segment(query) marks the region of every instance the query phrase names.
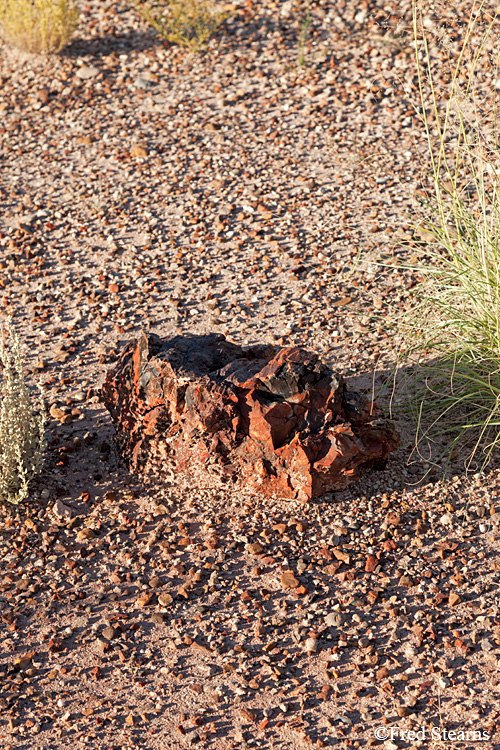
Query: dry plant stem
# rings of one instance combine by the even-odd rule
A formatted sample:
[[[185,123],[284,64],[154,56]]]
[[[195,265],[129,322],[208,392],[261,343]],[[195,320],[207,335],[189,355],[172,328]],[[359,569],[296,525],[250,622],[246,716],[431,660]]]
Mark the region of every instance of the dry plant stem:
[[[3,369],[3,380],[0,405],[0,498],[17,503],[27,498],[29,482],[41,470],[45,448],[44,430],[46,418],[44,405],[41,389],[38,413],[34,412],[30,392],[26,384],[19,338],[9,318],[6,324],[6,331],[2,330],[0,341],[0,359]]]
[[[306,16],[301,26],[301,30],[299,42],[298,61],[298,65],[302,67],[306,62],[305,48],[311,24],[310,11],[308,7],[307,11]]]
[[[442,229],[447,233],[447,239],[451,242],[447,218],[444,214],[444,207],[442,181],[440,177],[443,164],[449,178],[453,181],[453,185],[456,190],[456,164],[454,173],[451,173],[445,153],[445,137],[448,131],[451,109],[456,94],[457,82],[467,47],[477,22],[477,18],[485,4],[482,1],[476,15],[468,26],[465,39],[452,75],[450,87],[450,95],[445,112],[444,121],[441,120],[438,107],[438,99],[430,69],[430,57],[427,36],[422,34],[425,61],[427,66],[428,80],[431,91],[432,103],[439,142],[439,150],[437,156],[435,155],[434,146],[428,121],[424,115],[423,120],[428,143],[436,196],[436,204],[439,210],[441,225]],[[413,23],[416,53],[417,72],[420,100],[425,113],[425,98],[422,69],[418,53],[418,46],[419,30],[424,28],[422,18],[421,5],[418,1],[414,3]],[[482,48],[482,44],[476,53],[471,73],[471,78]],[[457,146],[457,160],[459,155],[459,146]],[[464,95],[468,95],[469,84]],[[458,113],[463,126],[460,110]]]

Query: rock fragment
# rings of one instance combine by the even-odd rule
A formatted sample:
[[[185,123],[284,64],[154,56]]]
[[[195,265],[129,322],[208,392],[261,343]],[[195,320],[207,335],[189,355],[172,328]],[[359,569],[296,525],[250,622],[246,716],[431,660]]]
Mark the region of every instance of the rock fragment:
[[[318,649],[318,641],[315,637],[310,637],[305,641],[304,645],[304,649],[310,654],[311,654],[315,653]]]
[[[101,393],[115,425],[118,447],[135,472],[191,474],[195,465],[201,472],[219,475],[223,481],[233,480],[261,494],[308,501],[327,492],[345,488],[363,468],[383,466],[390,453],[398,446],[398,436],[392,423],[382,417],[375,404],[359,393],[348,391],[343,379],[319,361],[318,356],[298,347],[281,348],[260,346],[243,348],[228,341],[220,334],[176,336],[167,340],[144,332],[128,343],[115,368],[109,371]]]
[[[116,632],[114,628],[110,626],[107,626],[102,632],[102,634],[103,638],[109,641],[114,639],[116,634]]]
[[[60,499],[57,499],[54,504],[53,509],[54,514],[61,519],[65,519],[67,520],[71,519],[72,515],[72,511],[70,507],[66,506]]]
[[[333,612],[328,614],[325,618],[325,624],[330,627],[339,627],[343,624],[344,618],[340,612]]]
[[[297,578],[293,574],[291,571],[286,571],[282,573],[280,580],[283,587],[288,588],[296,588],[299,586],[299,582]]]
[[[82,80],[87,80],[96,77],[99,73],[99,69],[94,66],[85,66],[85,65],[77,69],[76,76]]]

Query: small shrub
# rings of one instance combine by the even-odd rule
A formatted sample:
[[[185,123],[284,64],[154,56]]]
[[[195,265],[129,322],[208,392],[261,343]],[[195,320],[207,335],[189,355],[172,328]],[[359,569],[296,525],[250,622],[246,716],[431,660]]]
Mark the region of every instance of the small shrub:
[[[186,47],[194,51],[202,49],[220,26],[228,17],[228,13],[217,9],[215,5],[207,0],[133,0],[135,6],[142,17],[156,30],[159,35],[172,43]]]
[[[41,391],[38,413],[33,409],[31,395],[25,381],[24,367],[19,338],[13,327],[12,322],[7,320],[6,331],[2,330],[0,340],[0,360],[3,370],[3,381],[0,392],[0,498],[17,504],[28,496],[28,485],[32,478],[41,470],[45,445],[44,432],[46,417]]]
[[[74,33],[78,20],[78,11],[72,0],[0,0],[0,34],[5,42],[26,52],[37,54],[49,54],[59,52],[68,42]]]

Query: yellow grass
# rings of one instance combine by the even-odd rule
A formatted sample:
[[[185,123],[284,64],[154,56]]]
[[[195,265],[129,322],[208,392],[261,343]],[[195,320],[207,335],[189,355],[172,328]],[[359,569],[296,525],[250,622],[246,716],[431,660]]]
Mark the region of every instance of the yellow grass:
[[[78,11],[72,0],[0,0],[0,35],[6,43],[27,52],[35,54],[49,54],[59,52],[68,42],[74,33],[78,20]]]
[[[132,0],[138,11],[149,24],[156,30],[158,34],[172,43],[184,46],[195,51],[202,49],[223,22],[227,19],[228,15],[226,11],[218,10],[214,3],[207,0]]]

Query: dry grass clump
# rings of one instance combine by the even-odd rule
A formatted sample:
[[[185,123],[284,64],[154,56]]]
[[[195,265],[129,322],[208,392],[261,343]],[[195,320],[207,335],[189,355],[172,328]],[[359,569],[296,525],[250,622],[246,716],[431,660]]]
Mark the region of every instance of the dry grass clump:
[[[419,427],[418,445],[424,438],[434,457],[458,456],[458,443],[467,438],[463,453],[464,465],[483,467],[500,441],[500,152],[495,110],[490,97],[500,76],[490,43],[493,29],[498,30],[496,10],[488,15],[485,1],[474,6],[445,84],[438,80],[440,70],[430,46],[428,29],[421,3],[414,2],[414,37],[417,54],[418,79],[424,126],[430,152],[432,195],[423,205],[426,231],[431,242],[424,250],[424,263],[418,269],[427,279],[410,320],[411,334],[407,355],[413,364],[416,381]],[[438,53],[444,55],[442,42]]]
[[[49,54],[59,52],[70,40],[76,28],[79,14],[76,5],[70,0],[0,0],[0,35],[7,44],[14,46],[25,52],[36,54]]]
[[[46,418],[44,404],[41,392],[38,411],[34,411],[31,395],[25,380],[24,367],[19,338],[13,327],[12,323],[9,319],[6,324],[6,330],[1,330],[0,341],[0,361],[3,371],[3,381],[0,385],[0,498],[15,503],[22,502],[28,495],[28,485],[32,478],[41,470],[45,448],[44,430]]]
[[[186,47],[194,51],[202,49],[221,25],[229,16],[228,12],[218,9],[215,3],[205,0],[133,0],[135,6],[142,17],[156,30],[159,35],[172,43]]]

